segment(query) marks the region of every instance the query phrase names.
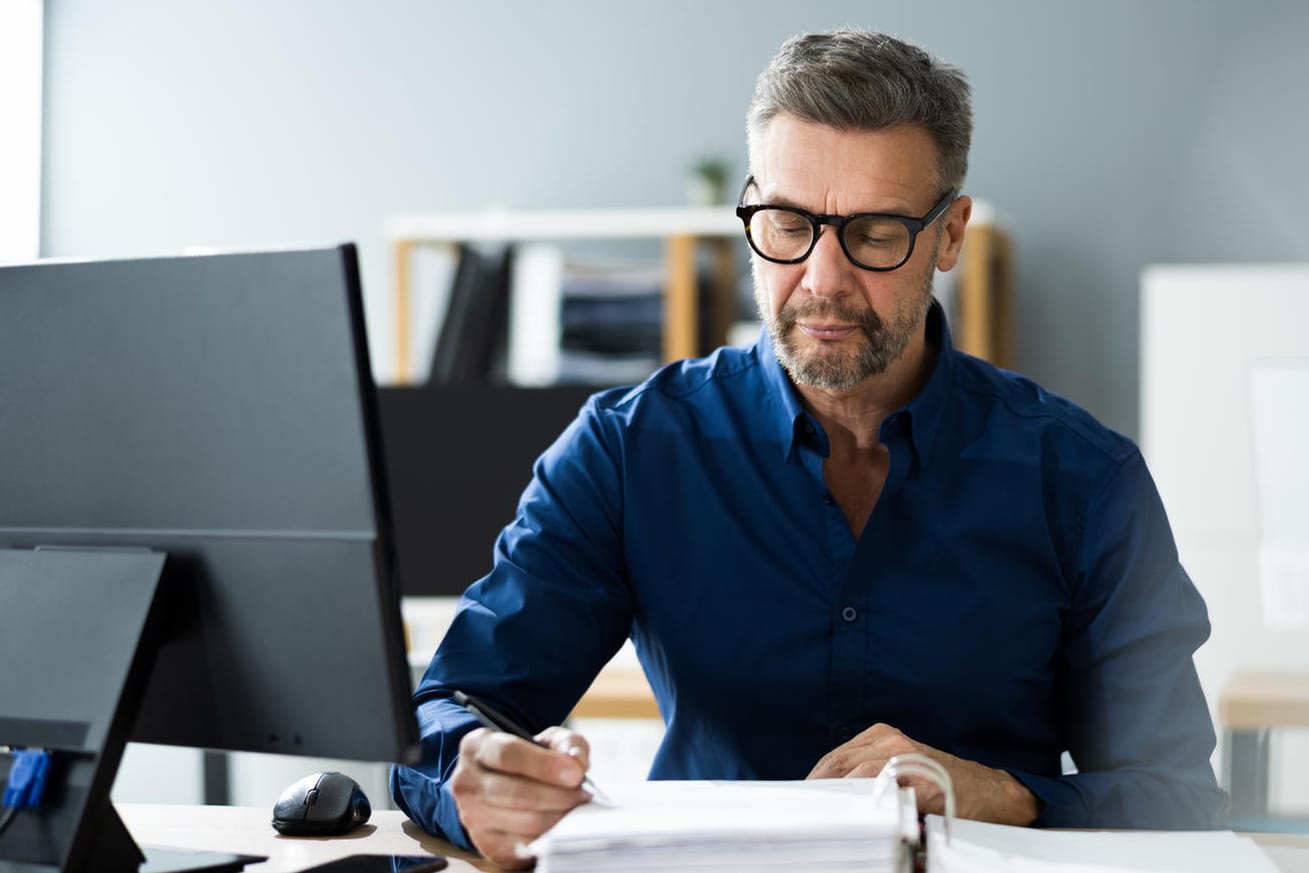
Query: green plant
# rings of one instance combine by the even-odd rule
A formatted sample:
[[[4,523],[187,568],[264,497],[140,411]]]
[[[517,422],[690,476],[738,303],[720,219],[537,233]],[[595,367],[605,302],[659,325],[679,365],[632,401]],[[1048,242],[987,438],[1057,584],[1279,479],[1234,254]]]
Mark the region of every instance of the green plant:
[[[717,156],[704,156],[696,160],[692,165],[692,172],[717,189],[722,189],[728,182],[729,166],[727,161]]]

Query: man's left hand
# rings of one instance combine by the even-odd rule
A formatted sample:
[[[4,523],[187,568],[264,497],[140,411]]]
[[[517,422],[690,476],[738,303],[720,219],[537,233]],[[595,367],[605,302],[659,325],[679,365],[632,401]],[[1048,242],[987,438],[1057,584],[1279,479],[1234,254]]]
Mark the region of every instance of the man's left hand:
[[[913,740],[890,725],[878,723],[824,756],[808,775],[808,779],[856,777],[876,777],[891,757],[912,753],[923,754],[940,763],[950,775],[953,784],[957,817],[1026,827],[1039,815],[1039,805],[1034,795],[1009,773],[954,756]],[[900,778],[901,784],[914,786],[920,813],[944,814],[944,794],[934,783],[914,776]]]

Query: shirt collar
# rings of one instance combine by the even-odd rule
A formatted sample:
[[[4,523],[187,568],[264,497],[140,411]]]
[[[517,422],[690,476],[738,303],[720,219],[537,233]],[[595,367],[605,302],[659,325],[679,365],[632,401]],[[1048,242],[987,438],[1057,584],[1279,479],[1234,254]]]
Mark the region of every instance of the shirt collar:
[[[883,421],[884,434],[890,420],[907,421],[910,442],[919,461],[923,462],[928,457],[941,421],[955,368],[955,357],[959,354],[953,347],[948,325],[941,304],[933,298],[926,319],[927,341],[938,350],[933,370],[922,390],[905,406]],[[827,455],[827,441],[820,425],[805,412],[792,382],[776,358],[771,338],[765,326],[755,349],[765,385],[765,400],[768,410],[767,419],[774,429],[774,436],[783,448],[785,460],[791,461],[802,444],[811,443],[823,454]]]
[[[953,383],[958,352],[954,349],[945,313],[940,303],[933,297],[926,319],[926,332],[928,345],[937,348],[936,360],[931,374],[921,390],[903,409],[908,419],[911,443],[920,463],[924,463],[929,456],[941,423]]]
[[[767,419],[776,430],[773,435],[782,447],[785,460],[791,461],[800,446],[807,439],[806,428],[817,428],[802,407],[793,384],[777,359],[771,337],[765,325],[756,346],[756,353],[765,385],[765,401],[768,406]]]

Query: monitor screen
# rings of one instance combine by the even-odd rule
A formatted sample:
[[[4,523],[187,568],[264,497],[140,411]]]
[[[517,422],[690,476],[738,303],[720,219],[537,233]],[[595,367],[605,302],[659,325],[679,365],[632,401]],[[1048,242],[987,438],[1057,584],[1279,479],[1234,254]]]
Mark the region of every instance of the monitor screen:
[[[43,547],[149,550],[167,555],[159,588],[157,654],[128,740],[209,748],[382,761],[411,761],[417,749],[377,424],[375,392],[369,371],[355,249],[347,245],[327,249],[84,262],[49,261],[0,268],[0,548],[25,550]],[[0,700],[0,720],[44,717],[24,710],[32,700]]]

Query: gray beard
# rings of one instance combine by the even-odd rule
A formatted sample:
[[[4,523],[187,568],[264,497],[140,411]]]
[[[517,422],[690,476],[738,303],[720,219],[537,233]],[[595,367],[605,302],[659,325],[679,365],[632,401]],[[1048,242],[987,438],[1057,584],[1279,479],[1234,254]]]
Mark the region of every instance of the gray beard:
[[[920,287],[917,305],[907,312],[884,321],[871,307],[855,308],[825,300],[810,299],[801,306],[785,305],[777,315],[768,313],[757,274],[755,284],[756,302],[772,341],[776,358],[796,384],[833,391],[847,391],[870,376],[883,373],[902,353],[925,319],[931,301],[933,270],[929,268]],[[812,346],[803,352],[797,339],[797,321],[816,318],[856,325],[863,339],[855,348]]]

